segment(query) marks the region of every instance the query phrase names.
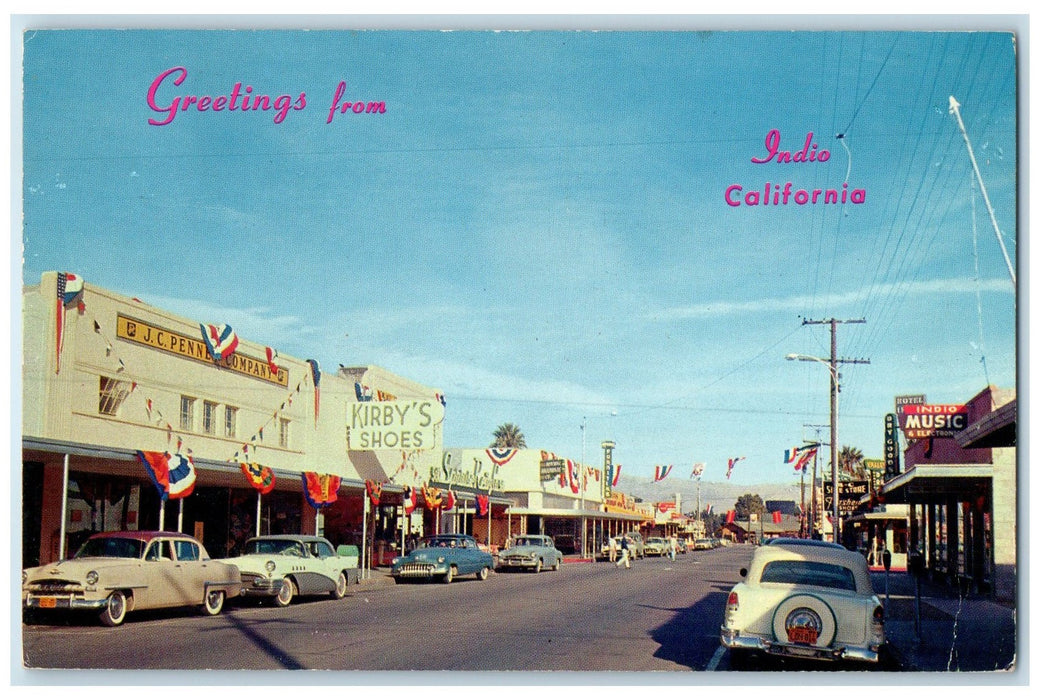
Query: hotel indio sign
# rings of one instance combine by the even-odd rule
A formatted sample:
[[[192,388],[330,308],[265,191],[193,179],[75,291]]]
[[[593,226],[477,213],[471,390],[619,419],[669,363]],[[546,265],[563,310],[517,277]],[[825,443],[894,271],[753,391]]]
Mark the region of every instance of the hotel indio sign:
[[[201,337],[192,337],[153,325],[127,316],[117,315],[117,338],[200,362],[221,367],[230,371],[284,387],[288,387],[288,370],[280,366],[277,372],[272,372],[269,364],[264,360],[246,355],[240,352],[235,352],[219,361],[214,360]]]

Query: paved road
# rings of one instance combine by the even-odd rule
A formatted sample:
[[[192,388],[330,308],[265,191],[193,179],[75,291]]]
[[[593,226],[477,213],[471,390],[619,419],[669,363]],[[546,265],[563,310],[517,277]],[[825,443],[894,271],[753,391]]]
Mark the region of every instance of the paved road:
[[[303,600],[285,609],[233,602],[221,616],[210,618],[187,611],[131,614],[120,629],[101,628],[89,618],[70,624],[61,619],[23,626],[23,658],[27,668],[198,669],[244,670],[248,669],[534,671],[701,671],[727,668],[717,640],[727,593],[751,555],[751,547],[739,546],[683,555],[675,562],[656,558],[637,561],[628,571],[604,562],[567,565],[559,572],[493,574],[486,582],[464,577],[451,584],[401,584],[353,591],[345,600]]]

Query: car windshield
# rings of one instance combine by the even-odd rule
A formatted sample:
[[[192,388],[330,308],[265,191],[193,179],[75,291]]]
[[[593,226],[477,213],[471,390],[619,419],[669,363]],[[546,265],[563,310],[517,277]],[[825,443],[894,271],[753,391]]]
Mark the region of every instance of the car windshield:
[[[298,542],[287,540],[266,540],[260,539],[247,542],[244,549],[244,554],[277,554],[293,556],[303,556],[303,550]]]
[[[466,546],[466,541],[459,538],[441,537],[435,537],[423,540],[420,548],[454,548]]]
[[[107,557],[118,558],[141,559],[145,544],[142,540],[120,537],[100,537],[88,539],[75,554],[73,558],[98,557]]]
[[[809,561],[789,560],[780,560],[767,563],[759,580],[764,583],[774,583],[817,586],[852,591],[856,590],[855,578],[853,572],[848,568],[835,564]]]
[[[519,537],[514,541],[513,546],[539,546],[544,544],[543,540],[532,538]]]

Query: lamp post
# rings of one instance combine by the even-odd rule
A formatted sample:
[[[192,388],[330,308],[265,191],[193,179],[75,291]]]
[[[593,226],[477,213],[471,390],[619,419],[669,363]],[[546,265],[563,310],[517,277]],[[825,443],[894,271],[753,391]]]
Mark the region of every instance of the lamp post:
[[[586,541],[586,519],[584,513],[585,504],[584,500],[585,492],[585,483],[586,435],[587,419],[584,415],[581,426],[582,436],[582,452],[581,465],[579,471],[580,504],[581,542],[581,558],[585,559],[587,550]]]
[[[831,379],[830,402],[830,440],[831,476],[833,493],[832,498],[832,538],[835,543],[840,542],[839,493],[838,451],[837,445],[838,423],[838,396],[840,389],[836,364],[833,359],[829,362],[819,357],[796,354],[787,354],[786,360],[810,361],[817,362],[823,365],[828,369]]]

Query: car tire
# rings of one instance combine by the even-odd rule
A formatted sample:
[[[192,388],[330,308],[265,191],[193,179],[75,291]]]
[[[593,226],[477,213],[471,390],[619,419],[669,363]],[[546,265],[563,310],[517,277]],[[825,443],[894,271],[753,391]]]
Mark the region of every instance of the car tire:
[[[457,574],[457,569],[455,565],[451,565],[448,570],[444,575],[442,581],[446,584],[450,584],[454,579]]]
[[[286,578],[282,580],[282,585],[279,590],[274,599],[275,602],[278,607],[287,607],[291,602],[297,593],[297,587],[291,578]]]
[[[563,562],[562,558],[558,558],[556,562],[552,568],[553,571],[558,571],[562,568],[562,564]]]
[[[540,573],[542,569],[542,560],[540,559],[538,560],[537,560],[533,569],[534,573]]]
[[[120,625],[125,619],[127,608],[127,600],[125,594],[120,591],[113,591],[108,597],[104,608],[100,614],[100,620],[102,624],[108,627],[114,627]]]
[[[489,575],[489,567],[483,567],[476,573],[476,578],[481,581],[483,581],[487,579]]]
[[[218,615],[222,611],[226,596],[224,590],[214,589],[206,590],[202,608],[206,615],[213,616]]]
[[[821,648],[828,648],[834,640],[837,628],[835,613],[824,600],[816,596],[808,594],[795,594],[782,601],[775,609],[772,620],[772,627],[774,638],[778,641],[785,644],[791,643],[788,635],[787,626],[800,617],[814,622],[814,626],[818,625],[818,635],[814,647]]]
[[[341,571],[338,576],[335,583],[335,588],[332,590],[331,595],[334,599],[341,599],[345,597],[348,586],[348,582],[346,573]]]

